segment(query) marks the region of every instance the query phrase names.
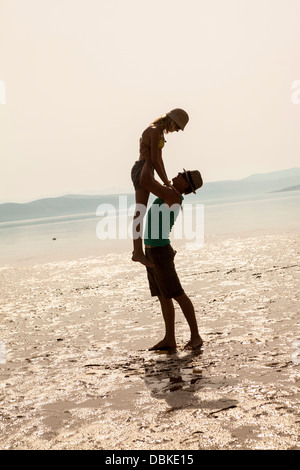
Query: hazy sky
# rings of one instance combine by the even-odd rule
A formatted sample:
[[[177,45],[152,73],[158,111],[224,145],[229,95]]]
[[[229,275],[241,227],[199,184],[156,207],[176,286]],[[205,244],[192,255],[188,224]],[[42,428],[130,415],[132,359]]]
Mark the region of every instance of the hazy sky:
[[[300,105],[292,102],[292,84],[300,78],[300,0],[0,0],[0,80],[6,84],[6,104],[0,104],[0,202],[22,202],[38,198],[73,193],[96,193],[131,191],[130,169],[138,156],[138,141],[141,133],[152,120],[174,107],[182,107],[190,114],[190,121],[185,131],[168,135],[163,155],[169,179],[183,168],[201,170],[204,181],[243,178],[253,173],[273,171],[300,165]]]

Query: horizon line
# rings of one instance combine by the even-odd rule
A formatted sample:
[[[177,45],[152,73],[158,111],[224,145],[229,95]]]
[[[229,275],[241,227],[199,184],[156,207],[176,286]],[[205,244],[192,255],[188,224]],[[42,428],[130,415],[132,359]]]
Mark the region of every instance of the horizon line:
[[[113,191],[117,191],[117,188],[109,190],[109,188],[105,191],[109,192],[91,193],[91,192],[87,193],[88,190],[77,191],[73,193],[60,193],[55,195],[41,196],[33,198],[27,199],[21,202],[13,201],[7,201],[1,202],[0,200],[0,205],[7,204],[26,204],[37,201],[45,199],[55,199],[57,198],[83,196],[87,197],[110,196],[117,196],[121,194],[128,195],[134,194],[134,189],[125,188],[120,192],[110,192]],[[238,181],[242,181],[251,177],[261,175],[265,175],[284,172],[294,170],[300,170],[300,167],[296,166],[280,170],[276,170],[258,173],[253,173],[245,177],[236,179],[225,179],[209,181],[205,182],[205,184],[219,183],[223,182]]]

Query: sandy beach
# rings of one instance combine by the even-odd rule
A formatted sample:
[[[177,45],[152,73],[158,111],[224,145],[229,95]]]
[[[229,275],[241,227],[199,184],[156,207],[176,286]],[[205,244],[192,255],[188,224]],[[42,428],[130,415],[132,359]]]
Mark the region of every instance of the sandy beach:
[[[204,341],[201,351],[186,351],[182,348],[189,338],[188,328],[181,312],[176,305],[176,325],[178,348],[174,353],[147,351],[163,335],[163,323],[157,299],[150,297],[145,270],[142,266],[130,261],[130,253],[117,254],[24,266],[6,266],[1,268],[1,296],[0,300],[2,356],[0,367],[0,449],[29,449],[182,450],[300,449],[300,343],[299,305],[299,233],[279,233],[210,240],[199,251],[190,251],[180,247],[175,259],[178,272],[184,288],[194,303],[201,335]]]

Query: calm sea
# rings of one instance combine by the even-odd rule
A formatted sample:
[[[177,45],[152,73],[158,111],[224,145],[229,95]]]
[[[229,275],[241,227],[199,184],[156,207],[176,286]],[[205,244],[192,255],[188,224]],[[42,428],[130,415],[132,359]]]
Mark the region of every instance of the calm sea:
[[[128,211],[123,205],[101,216],[96,214],[97,206],[92,213],[5,223],[0,223],[0,266],[6,265],[31,264],[52,261],[98,256],[109,253],[120,253],[126,251],[130,253],[132,245],[131,233],[132,209]],[[299,211],[300,191],[291,191],[284,193],[271,193],[263,195],[234,198],[208,200],[202,206],[200,200],[193,200],[190,196],[185,200],[182,213],[176,223],[182,227],[183,238],[185,234],[185,227],[190,227],[188,237],[200,230],[204,235],[204,243],[217,237],[230,237],[279,232],[299,232],[300,228]],[[173,244],[180,244],[186,242],[180,238],[179,230]],[[97,235],[97,228],[102,230],[102,238],[111,237],[101,240]]]

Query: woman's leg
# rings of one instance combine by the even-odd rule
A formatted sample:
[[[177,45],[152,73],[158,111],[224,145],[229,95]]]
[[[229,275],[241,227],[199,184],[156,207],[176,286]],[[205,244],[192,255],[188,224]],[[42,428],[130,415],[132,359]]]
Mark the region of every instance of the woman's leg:
[[[132,260],[139,262],[150,267],[154,266],[146,259],[143,249],[143,220],[146,213],[149,196],[149,191],[142,187],[136,190],[135,195],[136,208],[133,221],[133,225],[132,229],[133,233],[133,245]]]
[[[161,306],[161,308],[165,325],[165,335],[162,341],[158,343],[148,350],[155,350],[172,349],[176,348],[175,329],[175,314],[174,305],[172,299],[168,299],[162,296],[158,296]]]

